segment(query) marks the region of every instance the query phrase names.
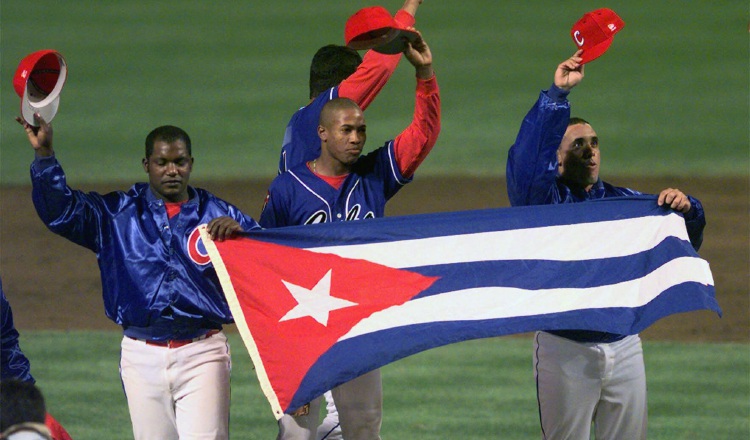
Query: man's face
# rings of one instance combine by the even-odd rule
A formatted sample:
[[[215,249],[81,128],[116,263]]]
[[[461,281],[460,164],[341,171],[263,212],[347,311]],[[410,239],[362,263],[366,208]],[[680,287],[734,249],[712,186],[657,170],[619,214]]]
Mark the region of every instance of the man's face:
[[[587,124],[573,124],[567,128],[557,152],[559,167],[558,171],[563,179],[568,183],[588,191],[598,180],[601,159],[597,135],[591,126]]]
[[[193,159],[188,152],[184,141],[180,140],[169,143],[159,140],[154,143],[153,152],[150,157],[143,159],[143,166],[149,177],[150,188],[157,197],[168,202],[180,202],[188,199],[188,183],[193,163]]]
[[[353,165],[362,153],[366,140],[366,129],[365,120],[362,111],[357,108],[343,108],[335,111],[329,123],[319,129],[319,134],[323,142],[324,148],[329,156],[346,167]]]

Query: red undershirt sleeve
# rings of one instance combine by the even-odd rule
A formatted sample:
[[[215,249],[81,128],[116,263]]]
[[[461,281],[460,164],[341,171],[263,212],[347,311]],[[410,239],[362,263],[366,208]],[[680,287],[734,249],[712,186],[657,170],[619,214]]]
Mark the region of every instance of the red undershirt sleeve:
[[[417,85],[414,117],[412,123],[400,134],[394,139],[394,147],[397,163],[402,174],[405,178],[410,178],[432,149],[438,137],[441,126],[441,112],[439,91],[436,76],[426,80],[417,79]]]

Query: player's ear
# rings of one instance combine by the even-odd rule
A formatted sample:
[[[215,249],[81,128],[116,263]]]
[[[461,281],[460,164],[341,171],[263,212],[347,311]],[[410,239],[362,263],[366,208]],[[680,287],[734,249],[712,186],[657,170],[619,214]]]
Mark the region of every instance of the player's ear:
[[[149,171],[149,169],[148,162],[149,164],[148,158],[143,158],[142,161],[142,165],[146,173],[150,172]]]
[[[323,125],[319,125],[317,129],[318,135],[321,140],[325,142],[327,139],[327,133],[326,129]]]

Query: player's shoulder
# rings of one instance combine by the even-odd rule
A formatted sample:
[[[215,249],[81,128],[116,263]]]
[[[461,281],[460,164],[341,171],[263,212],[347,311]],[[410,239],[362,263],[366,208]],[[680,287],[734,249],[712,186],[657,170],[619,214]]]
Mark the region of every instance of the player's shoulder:
[[[605,193],[611,196],[635,196],[642,195],[644,194],[640,191],[625,187],[616,186],[608,182],[602,181],[602,185],[605,189]]]
[[[145,199],[150,190],[147,183],[139,182],[134,184],[127,190],[116,190],[104,193],[101,193],[93,191],[86,194],[86,198],[92,206],[105,206],[107,211],[116,213],[122,211],[128,206],[135,204],[141,199]]]
[[[278,192],[289,186],[295,179],[293,173],[299,173],[300,171],[298,170],[299,166],[295,166],[290,169],[284,172],[277,175],[272,181],[269,186],[269,192]]]
[[[225,210],[234,205],[210,191],[203,188],[189,186],[188,188],[190,200],[193,200],[200,205],[216,205]]]

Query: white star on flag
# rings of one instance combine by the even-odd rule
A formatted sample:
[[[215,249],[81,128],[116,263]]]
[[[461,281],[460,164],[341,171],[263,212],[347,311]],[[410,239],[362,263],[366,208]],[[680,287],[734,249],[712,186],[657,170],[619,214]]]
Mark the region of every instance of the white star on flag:
[[[358,304],[344,299],[333,297],[330,293],[332,268],[324,275],[312,289],[308,289],[288,282],[282,279],[282,281],[294,298],[299,303],[281,318],[279,322],[310,316],[322,325],[327,326],[327,322],[331,311],[353,306]]]

